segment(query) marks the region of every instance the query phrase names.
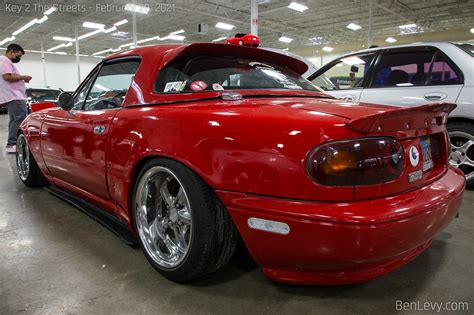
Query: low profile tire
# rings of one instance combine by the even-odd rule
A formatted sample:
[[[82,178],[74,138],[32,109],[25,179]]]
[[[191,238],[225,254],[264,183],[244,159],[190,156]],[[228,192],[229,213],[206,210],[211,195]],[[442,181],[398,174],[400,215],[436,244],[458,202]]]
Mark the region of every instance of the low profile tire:
[[[47,179],[43,175],[30,151],[26,137],[22,134],[20,134],[17,139],[17,149],[16,156],[17,172],[21,181],[28,187],[42,187],[47,185],[48,183]]]
[[[168,159],[156,158],[146,163],[139,173],[134,189],[132,209],[134,222],[140,244],[146,257],[153,267],[168,279],[177,282],[185,282],[203,276],[220,268],[230,259],[235,250],[239,238],[235,227],[226,209],[210,187],[191,170],[178,162]]]
[[[451,143],[450,162],[451,165],[462,170],[466,176],[467,188],[474,188],[474,125],[466,122],[457,122],[448,124],[447,127]]]

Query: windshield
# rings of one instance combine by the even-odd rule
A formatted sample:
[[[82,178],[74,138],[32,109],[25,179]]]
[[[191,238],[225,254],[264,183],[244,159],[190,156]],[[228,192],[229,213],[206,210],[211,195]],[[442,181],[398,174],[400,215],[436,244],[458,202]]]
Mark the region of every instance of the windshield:
[[[454,44],[458,47],[467,52],[470,56],[474,56],[474,45],[467,43],[461,43],[457,44]]]
[[[292,70],[269,62],[264,62],[246,59],[204,56],[191,58],[187,57],[179,58],[159,72],[155,85],[155,91],[159,93],[184,93],[206,91],[233,90],[272,89],[277,89],[301,91],[301,90],[321,92],[321,90]]]

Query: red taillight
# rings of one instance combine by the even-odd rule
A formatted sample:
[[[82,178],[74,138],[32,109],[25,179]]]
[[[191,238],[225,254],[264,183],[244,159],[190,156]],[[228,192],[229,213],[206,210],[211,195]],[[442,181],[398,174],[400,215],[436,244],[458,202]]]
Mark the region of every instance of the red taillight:
[[[397,141],[391,138],[374,138],[353,139],[333,142],[323,144],[312,150],[308,157],[306,166],[309,176],[318,184],[330,186],[342,186],[365,185],[387,182],[395,179],[400,176],[404,168],[404,151],[402,145]]]

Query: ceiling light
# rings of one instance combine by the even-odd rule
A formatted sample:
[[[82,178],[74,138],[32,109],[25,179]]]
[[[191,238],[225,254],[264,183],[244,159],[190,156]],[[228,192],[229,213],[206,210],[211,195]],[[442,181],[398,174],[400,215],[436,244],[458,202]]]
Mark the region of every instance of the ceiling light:
[[[160,37],[158,36],[154,36],[156,37],[146,38],[148,39],[143,39],[139,41],[137,41],[137,44],[139,44],[155,40],[160,40]],[[133,46],[133,43],[132,44]]]
[[[98,29],[98,30],[93,31],[85,34],[79,37],[78,36],[78,40],[81,40],[87,38],[96,34],[102,32],[102,29]]]
[[[351,56],[341,59],[342,62],[346,64],[351,66],[354,65],[360,65],[365,64],[365,61],[356,56]]]
[[[125,19],[123,20],[122,20],[118,22],[114,23],[114,26],[120,26],[129,22],[127,21],[129,20]]]
[[[132,42],[131,43],[123,44],[118,47],[122,48],[132,46],[135,44]]]
[[[127,11],[139,13],[146,14],[149,12],[150,8],[145,6],[135,5],[137,4],[128,3],[127,5],[126,3],[125,10]]]
[[[472,33],[474,33],[474,28],[471,28],[470,31]]]
[[[308,9],[308,7],[302,4],[295,2],[291,2],[288,6],[288,8],[292,9],[299,12],[303,12]]]
[[[109,49],[97,52],[92,54],[92,56],[94,56],[98,55],[112,51],[112,50],[110,47]]]
[[[161,39],[164,40],[169,39],[174,40],[181,41],[185,39],[187,37],[180,35],[173,35],[171,34]]]
[[[282,36],[279,38],[279,41],[287,43],[289,43],[293,41],[293,39],[288,37]]]
[[[67,53],[65,52],[55,52],[55,54],[62,55],[67,55]]]
[[[66,41],[71,42],[75,40],[69,37],[59,36],[55,36],[54,35],[53,40],[62,41]]]
[[[400,25],[399,28],[412,28],[417,27],[417,24],[412,24],[414,23],[410,24]]]
[[[56,50],[65,46],[65,44],[63,43],[61,44],[56,46],[48,49],[47,51],[50,52]]]
[[[180,34],[185,32],[185,30],[183,29],[173,32],[171,32],[170,35],[175,35]]]
[[[55,6],[52,6],[52,7],[48,9],[48,10],[44,12],[44,15],[49,15],[54,12],[58,10],[57,9]]]
[[[361,26],[353,23],[351,23],[349,24],[345,27],[354,31],[356,31],[362,28]]]
[[[390,37],[388,37],[385,41],[389,43],[393,43],[398,41],[394,38]]]
[[[17,38],[14,36],[10,36],[12,37],[8,37],[4,39],[4,40],[0,42],[0,46],[3,45],[8,42],[15,40]]]
[[[326,46],[321,49],[327,52],[330,52],[334,50],[334,48],[332,47]]]
[[[38,21],[38,19],[34,19],[32,20],[26,24],[16,31],[11,34],[15,36],[19,34],[33,25]]]
[[[41,19],[37,20],[36,24],[37,22],[37,24],[41,24],[47,20],[48,20],[48,18],[45,14]]]
[[[231,30],[235,27],[234,25],[221,22],[218,22],[215,26],[215,27],[227,30]]]
[[[82,26],[88,28],[98,29],[102,29],[106,26],[104,24],[91,22],[84,22]]]
[[[222,37],[212,40],[212,42],[219,42],[224,40],[228,38],[226,37]]]
[[[114,31],[118,29],[116,28],[118,27],[114,26],[108,29],[103,29],[102,31],[105,33],[109,33]]]

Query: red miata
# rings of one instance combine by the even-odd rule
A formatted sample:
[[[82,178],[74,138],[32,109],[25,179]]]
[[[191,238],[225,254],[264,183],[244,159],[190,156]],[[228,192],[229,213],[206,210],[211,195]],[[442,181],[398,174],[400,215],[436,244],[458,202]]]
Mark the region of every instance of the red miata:
[[[274,281],[309,284],[339,284],[360,283],[390,272],[418,256],[450,222],[459,210],[465,185],[464,174],[448,165],[449,145],[445,125],[448,114],[456,105],[439,104],[405,108],[348,102],[329,97],[299,75],[307,70],[305,64],[288,56],[255,48],[221,44],[198,43],[187,45],[166,45],[138,48],[108,56],[98,65],[72,95],[63,93],[59,101],[61,107],[34,112],[22,123],[17,146],[17,165],[20,178],[28,187],[44,186],[51,192],[87,212],[123,237],[128,242],[139,242],[149,262],[162,274],[173,281],[184,282],[215,271],[228,262],[240,237],[266,275]]]

